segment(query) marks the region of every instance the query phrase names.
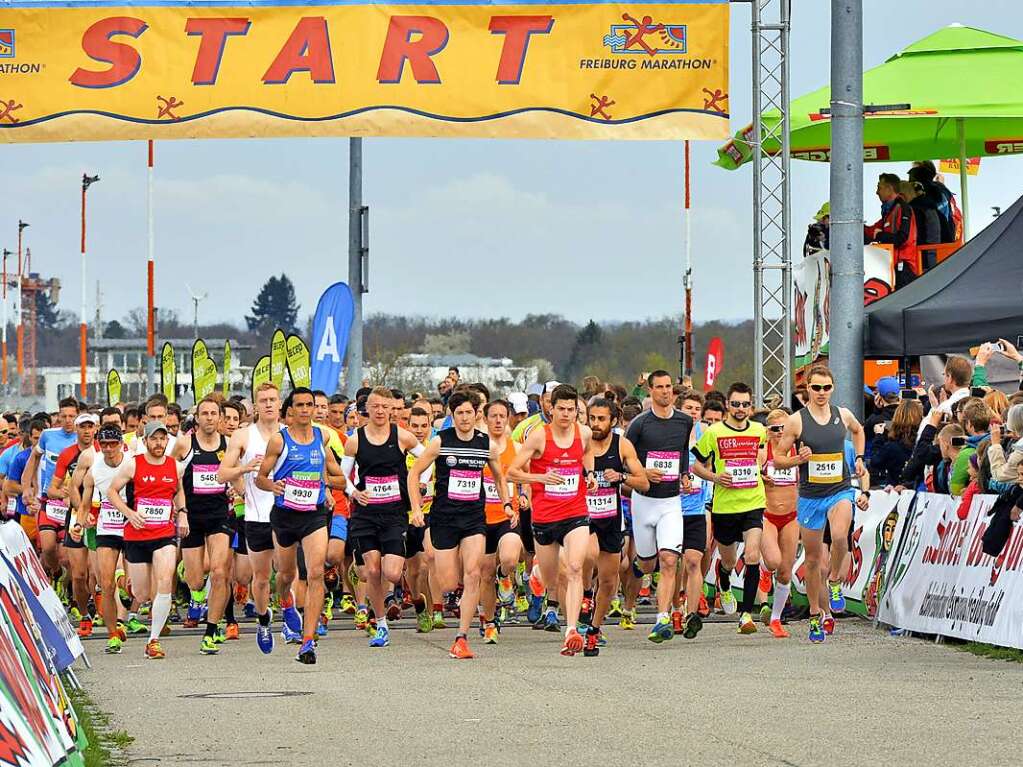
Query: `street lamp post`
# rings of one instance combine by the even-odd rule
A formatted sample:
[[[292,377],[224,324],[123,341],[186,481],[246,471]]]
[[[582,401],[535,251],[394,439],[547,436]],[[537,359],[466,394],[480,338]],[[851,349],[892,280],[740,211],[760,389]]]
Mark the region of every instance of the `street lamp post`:
[[[23,231],[30,225],[24,221],[18,220],[17,249],[18,275],[17,273],[15,302],[17,307],[16,314],[16,365],[20,387],[24,369],[24,341],[22,301],[22,278],[23,274],[22,253]]]
[[[5,394],[8,383],[7,332],[8,317],[7,284],[8,280],[7,275],[7,262],[8,256],[13,255],[11,251],[4,247],[2,257],[2,273],[3,277],[2,298],[3,307],[2,318],[2,340],[0,340],[0,353],[2,353],[2,364],[0,364],[0,375]]]
[[[98,175],[92,176],[83,173],[82,180],[81,211],[81,310],[80,321],[80,396],[83,400],[87,399],[87,382],[86,378],[87,358],[87,298],[86,275],[86,198],[88,187],[101,179]]]

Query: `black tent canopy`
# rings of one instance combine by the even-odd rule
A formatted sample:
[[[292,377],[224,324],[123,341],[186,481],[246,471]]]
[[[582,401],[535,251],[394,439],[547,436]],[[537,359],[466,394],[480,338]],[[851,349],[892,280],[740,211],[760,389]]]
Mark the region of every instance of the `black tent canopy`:
[[[865,309],[864,356],[868,358],[896,358],[962,351],[984,341],[1005,338],[1015,343],[1017,335],[1023,334],[1023,196],[1012,206],[950,257],[907,286],[872,304]]]

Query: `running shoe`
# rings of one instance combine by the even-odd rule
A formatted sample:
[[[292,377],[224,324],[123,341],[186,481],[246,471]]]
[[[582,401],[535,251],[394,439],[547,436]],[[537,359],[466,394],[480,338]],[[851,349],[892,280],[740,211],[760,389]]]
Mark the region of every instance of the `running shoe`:
[[[758,590],[766,594],[770,592],[772,585],[772,573],[765,568],[761,568],[758,587]]]
[[[541,619],[543,603],[543,595],[531,594],[528,598],[527,621],[534,624]]]
[[[281,636],[283,641],[287,644],[297,644],[301,643],[302,639],[301,631],[296,632],[291,630],[286,623],[282,628]]]
[[[843,594],[841,582],[829,582],[829,606],[833,614],[844,612],[846,605],[845,598]]]
[[[598,647],[602,648],[607,646],[608,642],[607,638],[600,628],[596,629],[598,630],[597,643]]]
[[[119,636],[114,635],[109,637],[104,652],[107,654],[120,654],[122,651],[123,641]]]
[[[743,612],[740,618],[737,632],[740,634],[749,634],[756,633],[757,629],[751,614],[747,612]]]
[[[515,598],[514,608],[515,612],[520,614],[528,612],[529,607],[529,601],[523,596],[519,596]]]
[[[128,633],[136,635],[139,634],[146,633],[148,630],[145,624],[136,617],[132,617],[126,622],[125,627]]]
[[[666,620],[658,620],[653,627],[652,631],[648,635],[648,640],[658,644],[673,638],[675,632],[674,631],[670,618]]]
[[[697,613],[701,618],[709,617],[711,611],[706,598],[706,595],[700,594],[699,603]]]
[[[317,637],[326,637],[328,633],[328,628],[325,619],[321,616],[321,620],[317,622],[315,632]]]
[[[274,647],[274,639],[271,627],[257,624],[256,633],[256,637],[257,645],[263,654],[270,654]]]
[[[428,608],[427,608],[417,613],[417,620],[416,633],[428,633],[432,631],[434,627],[432,614]]]
[[[97,614],[93,616],[93,623],[95,628],[105,627],[105,623],[101,615]]]
[[[497,592],[498,600],[503,604],[511,604],[515,598],[514,585],[510,576],[506,576],[497,580]]]
[[[79,622],[77,629],[77,633],[80,638],[86,638],[91,636],[93,632],[93,620],[89,617],[83,617]]]
[[[773,636],[780,639],[787,638],[789,637],[789,633],[783,626],[779,619],[772,619],[769,624],[769,628]]]
[[[601,633],[599,627],[596,628],[591,626],[585,636],[583,652],[584,657],[595,657],[599,655],[600,648],[599,639]]]
[[[674,634],[677,635],[681,634],[683,630],[683,616],[681,612],[676,610],[671,613],[671,620]]]
[[[151,606],[151,603],[147,601],[139,605],[138,614],[142,616],[149,615]]]
[[[721,607],[725,615],[734,615],[737,611],[738,607],[737,602],[730,589],[719,593],[721,600]]]
[[[165,653],[162,648],[158,639],[150,639],[145,647],[144,654],[147,659],[165,659]]]
[[[580,607],[579,623],[587,627],[592,621],[592,615],[594,607],[593,599],[588,597],[583,597]]]
[[[72,606],[69,611],[69,617],[72,622],[80,622],[82,618],[82,614],[81,613],[76,606]]]
[[[325,599],[323,612],[320,618],[328,622],[333,619],[333,605],[334,601],[332,596],[328,594]]]
[[[218,645],[223,644],[226,640],[226,622],[222,621],[218,624],[216,632],[214,636],[214,640]]]
[[[442,611],[434,611],[433,616],[432,623],[433,629],[441,629],[448,628],[444,620],[443,613]]]
[[[349,594],[346,593],[341,596],[340,607],[341,612],[350,615],[356,613],[356,604],[353,597]]]
[[[202,614],[202,604],[195,599],[190,600],[185,620],[183,622],[183,628],[193,628],[197,627]]]
[[[380,625],[376,630],[374,635],[369,642],[369,646],[372,648],[388,647],[390,643],[389,636],[389,628]]]
[[[765,603],[761,608],[759,614],[759,618],[761,623],[765,625],[770,625],[771,620],[772,610],[770,606]]]
[[[246,602],[243,609],[243,613],[246,618],[253,619],[257,617],[255,605],[253,602]]]
[[[714,598],[713,608],[716,613],[723,614],[723,611],[721,603],[721,596],[720,592],[716,592]]]
[[[624,610],[621,618],[618,625],[624,630],[631,630],[635,629],[636,623],[636,609],[630,610]]]
[[[176,624],[182,623],[182,619],[179,607],[177,603],[173,604],[168,617],[168,622]],[[141,609],[140,608],[140,613],[144,614]]]
[[[161,637],[165,637],[169,636],[172,632],[171,626],[169,624],[165,624],[161,630],[160,635]]]
[[[608,612],[606,617],[610,619],[616,618],[620,618],[622,614],[622,601],[620,597],[616,597],[611,600]]]
[[[682,633],[685,639],[694,639],[703,627],[703,621],[701,617],[698,613],[689,613],[684,620]]]
[[[552,609],[549,609],[544,618],[543,630],[550,632],[556,632],[560,633],[561,627],[558,617],[557,612]]]
[[[832,635],[834,632],[836,624],[834,617],[830,615],[825,615],[822,620],[822,625],[824,632],[828,635]]]
[[[300,635],[302,631],[302,617],[294,606],[284,608],[283,613],[284,621],[287,627],[293,632]]]
[[[825,641],[826,635],[822,627],[820,616],[811,616],[809,620],[808,638],[811,643],[822,643]]]
[[[487,623],[484,629],[483,635],[484,643],[489,644],[498,644],[498,631],[496,625],[493,623]]]
[[[115,628],[113,634],[123,642],[127,640],[127,634],[126,625],[120,621],[116,621]]]
[[[316,665],[316,659],[315,644],[314,640],[305,640],[301,645],[299,652],[296,658],[297,661],[303,664],[310,665]]]
[[[455,640],[449,651],[449,657],[453,659],[473,659],[474,655],[469,648],[466,637],[458,636]]]
[[[575,628],[570,628],[566,633],[564,644],[560,652],[561,655],[570,657],[584,650],[584,642],[583,638]]]
[[[214,637],[205,635],[202,640],[200,647],[200,653],[206,655],[214,655],[219,653],[219,646]]]
[[[354,619],[354,627],[358,630],[364,630],[369,623],[368,612],[366,609],[360,609],[355,612]]]
[[[225,632],[225,640],[230,641],[239,639],[239,624],[231,622],[227,624]]]
[[[402,614],[401,604],[395,599],[393,598],[386,607],[386,617],[388,621],[396,621],[400,619]]]

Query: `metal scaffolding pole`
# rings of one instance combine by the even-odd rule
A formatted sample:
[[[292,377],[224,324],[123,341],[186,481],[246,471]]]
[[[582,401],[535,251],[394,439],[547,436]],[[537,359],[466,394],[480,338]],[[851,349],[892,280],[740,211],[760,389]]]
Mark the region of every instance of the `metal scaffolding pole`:
[[[831,94],[830,235],[831,269],[829,364],[835,376],[835,403],[850,409],[859,419],[863,416],[863,284],[864,274],[863,251],[863,181],[862,0],[831,0]]]
[[[792,291],[790,204],[789,97],[789,44],[791,0],[752,0],[753,108],[754,136],[760,139],[754,146],[754,238],[753,257],[754,279],[754,398],[759,405],[772,396],[779,396],[786,404],[791,393],[792,341],[791,301]],[[773,109],[780,113],[782,119],[773,127],[765,130],[762,114]],[[771,155],[763,151],[762,145],[773,139],[781,145],[780,153]]]

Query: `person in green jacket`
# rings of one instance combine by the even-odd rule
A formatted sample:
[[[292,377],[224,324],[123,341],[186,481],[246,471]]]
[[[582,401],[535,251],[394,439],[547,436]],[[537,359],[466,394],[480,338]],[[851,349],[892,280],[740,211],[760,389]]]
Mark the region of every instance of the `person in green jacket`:
[[[981,401],[972,401],[963,407],[962,418],[962,425],[966,432],[966,444],[958,453],[952,467],[949,483],[950,492],[954,495],[961,495],[969,482],[969,458],[975,453],[984,441],[990,439],[989,430],[994,414],[988,406]]]

